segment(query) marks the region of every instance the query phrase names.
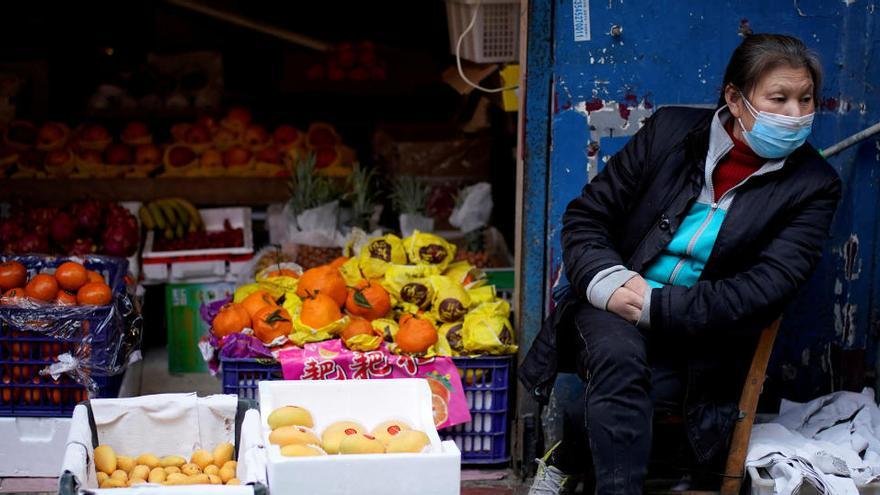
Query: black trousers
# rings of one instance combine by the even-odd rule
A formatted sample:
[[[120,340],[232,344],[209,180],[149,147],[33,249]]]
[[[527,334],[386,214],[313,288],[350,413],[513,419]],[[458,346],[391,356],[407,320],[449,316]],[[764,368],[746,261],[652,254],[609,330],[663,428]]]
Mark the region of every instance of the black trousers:
[[[641,494],[651,449],[653,416],[657,413],[681,414],[683,406],[686,371],[686,363],[680,343],[666,340],[648,330],[640,330],[615,314],[597,309],[584,302],[575,313],[575,323],[580,335],[577,343],[584,345],[579,351],[579,374],[586,382],[585,392],[580,400],[566,407],[562,441],[556,464],[562,471],[570,473],[584,470],[583,462],[592,462],[597,494]]]

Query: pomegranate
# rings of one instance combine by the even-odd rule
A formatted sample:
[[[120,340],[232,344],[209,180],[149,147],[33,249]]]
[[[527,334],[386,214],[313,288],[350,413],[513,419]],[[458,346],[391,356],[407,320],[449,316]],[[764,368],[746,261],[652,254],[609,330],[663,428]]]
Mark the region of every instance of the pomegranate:
[[[65,246],[72,241],[76,236],[77,223],[72,216],[65,212],[61,212],[53,219],[50,228],[50,235],[53,241],[58,245]]]

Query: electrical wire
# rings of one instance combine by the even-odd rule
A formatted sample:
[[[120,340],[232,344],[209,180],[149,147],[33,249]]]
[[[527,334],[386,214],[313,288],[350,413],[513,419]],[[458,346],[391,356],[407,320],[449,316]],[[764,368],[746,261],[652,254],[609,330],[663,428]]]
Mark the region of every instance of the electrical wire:
[[[499,88],[486,88],[469,80],[465,75],[462,69],[460,51],[461,53],[461,46],[465,36],[471,31],[473,30],[481,5],[481,1],[478,1],[474,9],[474,13],[470,22],[463,32],[459,35],[456,46],[456,61],[458,73],[464,82],[470,86],[478,90],[489,93],[497,93],[518,88],[518,84]]]

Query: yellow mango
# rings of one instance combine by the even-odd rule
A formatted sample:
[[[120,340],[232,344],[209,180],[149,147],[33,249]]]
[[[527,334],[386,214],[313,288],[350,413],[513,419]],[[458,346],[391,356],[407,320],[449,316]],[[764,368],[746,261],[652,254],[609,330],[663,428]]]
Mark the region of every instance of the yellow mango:
[[[219,475],[223,483],[227,483],[230,479],[234,479],[236,476],[235,470],[224,467],[220,470]]]
[[[133,478],[128,482],[128,486],[133,486],[146,483],[146,480],[139,478]]]
[[[169,466],[164,468],[164,470],[167,474],[180,473],[181,473],[181,471],[179,467],[173,466]]]
[[[229,468],[236,472],[237,468],[237,461],[233,460],[225,463],[221,466],[221,470],[225,468]]]
[[[239,485],[241,484],[240,480],[236,478],[233,478],[226,482],[226,485]]]
[[[105,445],[97,446],[94,451],[95,463],[96,469],[109,475],[115,471],[117,467],[117,457],[112,447]]]
[[[216,465],[208,465],[210,466],[206,466],[204,470],[203,469],[204,474],[211,475],[219,475],[220,468]]]
[[[160,467],[156,467],[151,470],[148,477],[148,481],[151,483],[161,483],[165,481],[167,477],[167,473],[164,469]]]
[[[103,482],[100,486],[100,488],[122,488],[126,487],[127,483],[126,481],[121,480],[117,478],[109,478]]]
[[[122,470],[129,474],[136,465],[135,461],[132,457],[128,456],[117,456],[117,469]]]
[[[166,476],[165,484],[183,484],[189,477],[182,473],[173,473]]]
[[[97,479],[99,487],[105,480],[109,479],[109,475],[103,472],[99,471],[95,474],[97,474]]]
[[[181,468],[181,473],[189,476],[193,475],[202,474],[201,468],[196,464],[192,463],[184,464]]]
[[[143,454],[136,459],[136,463],[140,465],[145,465],[152,469],[160,466],[160,459],[156,456],[152,454]]]
[[[212,453],[206,450],[202,449],[197,449],[192,455],[191,459],[191,463],[199,466],[200,472],[195,474],[200,474],[203,469],[207,466],[213,464],[214,460]]]
[[[170,467],[168,466],[180,467],[187,463],[186,458],[179,456],[175,456],[167,456],[163,457],[160,461],[160,465],[163,467]]]
[[[119,479],[123,481],[128,481],[128,476],[126,472],[121,470],[115,470],[110,476],[111,479]]]
[[[209,478],[210,484],[215,485],[222,485],[222,479],[217,475],[212,474],[207,476],[209,476]]]
[[[130,474],[130,478],[134,479],[135,478],[139,478],[143,480],[147,479],[151,470],[148,466],[144,465],[137,465],[131,470]]]
[[[197,474],[199,475],[190,476],[189,479],[190,484],[211,484],[209,475],[203,474]]]
[[[217,467],[221,466],[227,462],[231,460],[234,454],[234,446],[230,443],[226,442],[219,445],[214,449],[213,454],[213,462]]]

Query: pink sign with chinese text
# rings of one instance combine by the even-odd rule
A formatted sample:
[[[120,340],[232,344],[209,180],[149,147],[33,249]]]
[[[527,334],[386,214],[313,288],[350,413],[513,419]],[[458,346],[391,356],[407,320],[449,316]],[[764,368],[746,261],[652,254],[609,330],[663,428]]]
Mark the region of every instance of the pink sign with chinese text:
[[[278,352],[278,359],[282,366],[283,376],[285,380],[364,379],[403,378],[426,378],[433,392],[432,401],[435,423],[438,429],[469,422],[471,418],[457,368],[449,356],[422,358],[390,353],[384,343],[377,350],[365,352],[352,351],[344,347],[339,338],[317,343],[308,343],[302,348],[288,348]]]

